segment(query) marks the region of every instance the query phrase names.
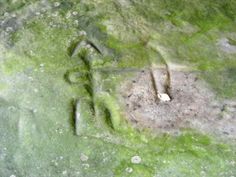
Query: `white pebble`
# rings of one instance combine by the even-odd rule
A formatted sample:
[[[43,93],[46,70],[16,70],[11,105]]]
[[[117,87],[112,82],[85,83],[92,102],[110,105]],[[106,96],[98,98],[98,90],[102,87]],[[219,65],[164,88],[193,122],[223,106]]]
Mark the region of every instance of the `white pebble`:
[[[125,170],[126,172],[131,173],[133,172],[133,169],[131,167],[127,167]]]
[[[71,13],[69,11],[66,15],[66,19],[69,19],[71,17]]]
[[[11,175],[10,177],[17,177],[15,175]]]
[[[171,100],[168,94],[162,93],[163,94],[158,94],[158,97],[161,101],[166,102],[170,101]]]
[[[89,159],[88,156],[84,155],[86,154],[81,153],[80,158],[80,160],[84,162],[85,161],[87,161]]]
[[[83,41],[79,44],[83,47],[87,46],[86,45],[86,43],[87,42]]]
[[[10,13],[6,12],[4,14],[5,18],[7,16],[9,16],[9,14]]]
[[[64,175],[68,174],[67,173],[67,171],[65,170],[61,173]]]
[[[29,80],[33,80],[33,77],[29,76],[28,78]]]
[[[91,53],[94,52],[94,49],[90,47],[89,49],[89,53],[90,51]]]
[[[13,31],[13,28],[12,27],[8,27],[7,26],[6,31],[9,32]]]
[[[91,47],[90,43],[89,45],[88,43],[85,47],[85,48],[90,49]]]
[[[55,2],[54,5],[56,7],[60,6],[60,2]]]
[[[40,14],[40,12],[36,12],[35,15],[39,16]]]
[[[52,14],[52,17],[57,17],[58,16],[58,12],[56,12]]]
[[[78,19],[77,21],[76,19],[74,22],[75,25],[78,25],[79,23]]]
[[[137,156],[133,156],[131,159],[131,161],[133,164],[137,164],[141,163],[141,157],[136,155]]]
[[[88,34],[84,31],[80,31],[79,34],[80,36],[84,36]]]
[[[74,11],[72,13],[74,16],[78,14],[78,12]]]

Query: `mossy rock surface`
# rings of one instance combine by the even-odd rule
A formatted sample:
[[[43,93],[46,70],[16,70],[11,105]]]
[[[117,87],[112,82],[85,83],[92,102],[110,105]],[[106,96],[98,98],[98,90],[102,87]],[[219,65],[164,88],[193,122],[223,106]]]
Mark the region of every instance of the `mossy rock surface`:
[[[162,68],[166,65],[173,66],[185,66],[188,72],[197,73],[198,79],[206,83],[214,95],[215,101],[222,102],[222,116],[218,119],[223,119],[227,124],[235,125],[235,113],[236,91],[236,1],[204,0],[188,1],[180,0],[169,0],[165,1],[157,0],[63,0],[59,1],[49,0],[35,1],[23,0],[2,0],[0,4],[0,138],[0,176],[7,177],[39,177],[48,176],[57,177],[61,176],[82,177],[140,176],[145,177],[181,177],[185,176],[230,177],[236,175],[236,138],[232,129],[224,130],[221,136],[189,127],[182,127],[175,133],[156,134],[146,127],[136,128],[125,117],[125,106],[119,98],[119,87],[129,79],[133,80],[138,72],[146,71],[152,67]],[[81,124],[77,124],[76,116],[84,118]]]

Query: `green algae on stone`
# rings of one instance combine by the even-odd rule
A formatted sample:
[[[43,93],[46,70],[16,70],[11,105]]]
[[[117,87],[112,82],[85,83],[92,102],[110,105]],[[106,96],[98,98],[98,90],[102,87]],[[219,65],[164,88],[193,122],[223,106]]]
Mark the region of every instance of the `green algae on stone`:
[[[211,83],[213,87],[225,96],[235,96],[235,81],[234,77],[235,63],[235,55],[224,54],[219,56],[215,45],[222,32],[234,32],[235,8],[234,1],[196,1],[192,2],[180,1],[157,1],[153,0],[137,1],[110,1],[56,1],[46,1],[52,8],[40,17],[34,17],[26,21],[23,27],[14,32],[12,39],[13,45],[3,50],[7,55],[0,54],[1,67],[1,83],[5,84],[6,88],[0,90],[0,135],[0,176],[7,176],[91,176],[183,176],[232,176],[236,174],[235,168],[236,154],[235,145],[223,144],[207,136],[187,131],[175,136],[165,135],[158,137],[153,137],[147,132],[138,132],[124,123],[119,124],[120,114],[115,97],[116,87],[128,74],[117,75],[108,73],[101,76],[97,84],[103,87],[108,93],[97,95],[97,103],[102,109],[109,108],[112,112],[103,112],[99,118],[111,117],[104,124],[120,128],[121,131],[108,130],[104,127],[96,128],[93,121],[89,122],[90,130],[87,126],[87,134],[79,137],[75,135],[74,112],[75,101],[82,97],[89,98],[89,94],[79,83],[83,84],[88,79],[74,80],[76,84],[68,82],[65,75],[69,70],[82,72],[87,68],[76,59],[72,59],[68,54],[68,49],[72,43],[80,38],[80,31],[85,30],[89,39],[102,47],[107,55],[93,62],[94,69],[103,69],[107,67],[116,67],[120,69],[132,67],[142,68],[147,66],[149,57],[156,61],[157,54],[152,50],[144,47],[143,40],[150,39],[169,52],[165,59],[182,63],[190,63],[200,70],[206,71],[203,77]],[[0,10],[2,15],[6,10],[10,13],[19,12],[20,17],[25,15],[20,13],[21,8],[30,8],[34,1],[24,1],[15,3],[3,1]],[[142,159],[141,164],[131,164],[131,158],[138,154]],[[94,118],[89,112],[88,103],[80,109],[84,109],[85,117]],[[195,30],[181,30],[187,22]],[[83,162],[80,158],[82,153],[88,155],[88,160]],[[111,21],[109,28],[104,27]],[[65,16],[70,12],[69,19]],[[219,28],[219,33],[213,30]],[[118,25],[111,28],[114,23]]]

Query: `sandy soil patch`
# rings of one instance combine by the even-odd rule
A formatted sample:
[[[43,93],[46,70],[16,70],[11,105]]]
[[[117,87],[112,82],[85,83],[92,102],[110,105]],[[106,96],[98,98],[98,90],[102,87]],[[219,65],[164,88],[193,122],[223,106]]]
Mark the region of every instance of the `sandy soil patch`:
[[[135,77],[124,82],[120,89],[121,98],[123,103],[125,103],[125,109],[128,121],[135,127],[139,129],[149,129],[156,133],[165,133],[178,134],[181,129],[188,128],[195,129],[205,133],[210,133],[218,136],[229,137],[236,140],[236,100],[218,100],[214,93],[203,80],[199,78],[197,72],[175,71],[170,71],[171,75],[171,90],[170,88],[171,101],[167,102],[155,102],[155,92],[153,88],[150,76],[149,71],[145,70],[137,73]],[[162,77],[166,74],[164,70],[154,70],[155,78]]]

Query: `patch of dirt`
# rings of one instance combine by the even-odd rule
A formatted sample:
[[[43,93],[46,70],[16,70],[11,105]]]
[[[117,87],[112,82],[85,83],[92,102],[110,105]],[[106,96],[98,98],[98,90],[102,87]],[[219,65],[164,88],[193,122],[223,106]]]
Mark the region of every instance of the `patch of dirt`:
[[[213,92],[203,80],[198,78],[197,73],[180,71],[171,71],[171,88],[170,92],[172,100],[168,102],[155,102],[155,94],[150,76],[149,71],[140,71],[135,77],[130,80],[128,80],[122,85],[120,89],[122,100],[125,104],[127,119],[135,127],[139,129],[149,129],[156,133],[165,133],[178,134],[181,129],[189,128],[198,130],[204,133],[208,133],[224,137],[226,136],[236,140],[236,101],[222,100],[218,100]],[[153,71],[155,78],[161,77],[165,74],[164,70],[159,69]]]

